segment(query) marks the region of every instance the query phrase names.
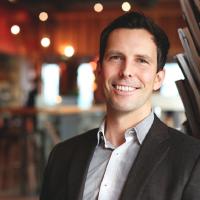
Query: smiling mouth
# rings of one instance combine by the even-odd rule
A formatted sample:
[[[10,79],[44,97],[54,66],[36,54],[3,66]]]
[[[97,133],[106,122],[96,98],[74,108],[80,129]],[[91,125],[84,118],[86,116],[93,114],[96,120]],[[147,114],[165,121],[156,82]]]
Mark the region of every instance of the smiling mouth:
[[[114,84],[113,86],[117,91],[124,92],[131,92],[139,88],[136,87],[123,85],[118,85]]]

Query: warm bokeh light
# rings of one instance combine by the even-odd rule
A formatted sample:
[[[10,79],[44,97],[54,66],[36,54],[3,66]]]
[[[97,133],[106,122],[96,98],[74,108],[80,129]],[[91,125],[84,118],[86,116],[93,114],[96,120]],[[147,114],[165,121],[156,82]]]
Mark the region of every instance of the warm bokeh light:
[[[9,2],[14,3],[17,1],[15,0],[8,0]]]
[[[39,19],[42,21],[46,21],[48,18],[48,13],[44,12],[41,12],[39,15]]]
[[[44,47],[48,47],[50,44],[51,43],[49,38],[47,37],[45,37],[41,39],[41,45]]]
[[[62,97],[61,96],[57,96],[56,99],[56,103],[58,104],[62,103]]]
[[[96,3],[94,6],[94,11],[97,12],[101,12],[103,9],[103,5],[100,3]]]
[[[131,7],[130,3],[128,2],[123,2],[121,7],[123,11],[127,12],[130,11]]]
[[[15,35],[19,34],[20,30],[20,27],[17,25],[13,25],[11,28],[11,33]]]
[[[73,47],[74,46],[69,45],[65,47],[64,50],[64,55],[68,57],[72,57],[73,56],[75,51]]]
[[[91,61],[90,64],[92,67],[94,72],[96,70],[97,66],[97,62],[95,61]]]

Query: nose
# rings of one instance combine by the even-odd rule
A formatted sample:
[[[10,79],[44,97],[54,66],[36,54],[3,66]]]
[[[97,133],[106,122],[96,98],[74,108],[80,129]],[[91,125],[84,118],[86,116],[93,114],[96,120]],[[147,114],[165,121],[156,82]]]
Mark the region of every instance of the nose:
[[[133,68],[132,70],[133,66],[130,66],[132,65],[127,62],[125,62],[123,66],[121,68],[120,73],[120,77],[123,78],[129,78],[133,77]]]

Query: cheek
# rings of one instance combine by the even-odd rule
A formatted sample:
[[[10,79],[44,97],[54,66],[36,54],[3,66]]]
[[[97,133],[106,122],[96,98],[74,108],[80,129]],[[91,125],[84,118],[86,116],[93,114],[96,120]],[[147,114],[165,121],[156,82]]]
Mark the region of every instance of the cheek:
[[[117,76],[117,70],[111,67],[108,67],[104,69],[103,72],[104,81],[108,81],[113,78]]]
[[[145,72],[141,73],[141,77],[143,82],[145,83],[143,84],[147,83],[150,84],[148,83],[153,83],[155,78],[155,74],[153,74],[153,73],[149,71],[150,72]]]

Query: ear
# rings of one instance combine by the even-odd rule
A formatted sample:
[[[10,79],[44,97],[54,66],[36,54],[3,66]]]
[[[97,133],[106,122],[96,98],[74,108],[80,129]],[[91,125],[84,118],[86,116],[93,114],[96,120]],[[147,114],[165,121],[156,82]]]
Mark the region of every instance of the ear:
[[[165,70],[163,69],[159,71],[158,71],[155,78],[154,83],[153,90],[157,90],[161,88],[159,87],[161,87],[164,80],[165,74]]]
[[[103,74],[102,65],[99,61],[98,59],[97,63],[97,67],[95,71],[96,80],[97,88],[96,96],[98,97],[98,101],[103,103],[105,102],[105,98],[103,90]]]
[[[98,80],[101,76],[102,70],[102,66],[100,62],[99,61],[98,59],[97,63],[97,67],[95,73],[97,79],[98,77]]]

